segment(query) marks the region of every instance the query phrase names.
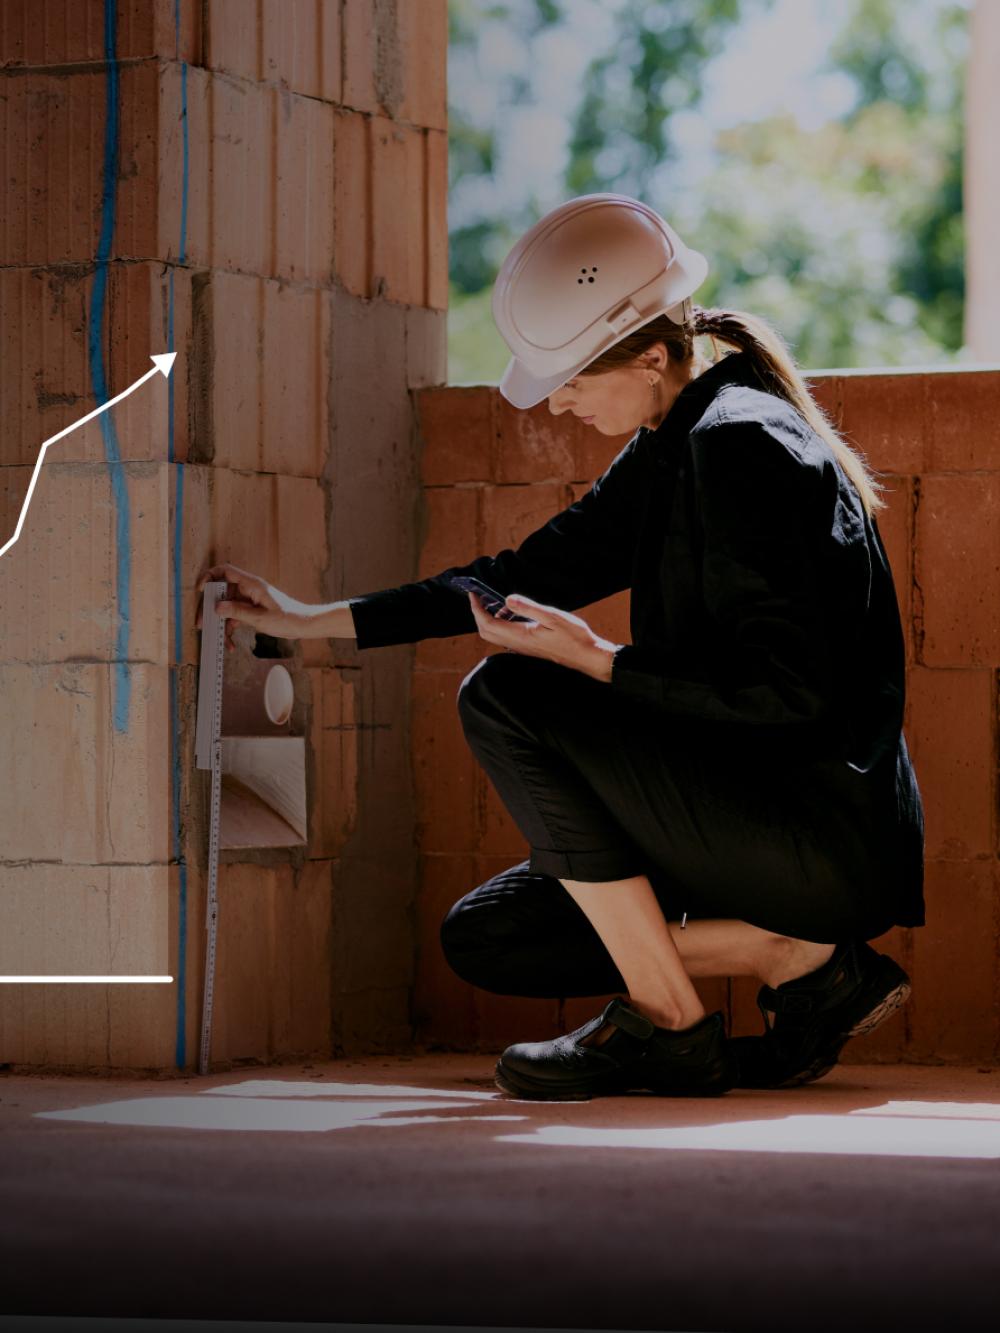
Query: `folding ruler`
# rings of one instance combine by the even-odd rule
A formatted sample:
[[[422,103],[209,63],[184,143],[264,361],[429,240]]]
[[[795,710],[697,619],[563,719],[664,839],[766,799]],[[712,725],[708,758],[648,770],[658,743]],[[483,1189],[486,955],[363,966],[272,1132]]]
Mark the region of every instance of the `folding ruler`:
[[[208,1074],[209,1065],[218,907],[217,895],[222,774],[221,735],[225,621],[215,613],[216,602],[226,598],[227,582],[206,582],[203,592],[201,652],[199,670],[195,753],[196,768],[211,770],[211,785],[206,923],[207,937],[201,1036],[199,1056],[199,1073]]]

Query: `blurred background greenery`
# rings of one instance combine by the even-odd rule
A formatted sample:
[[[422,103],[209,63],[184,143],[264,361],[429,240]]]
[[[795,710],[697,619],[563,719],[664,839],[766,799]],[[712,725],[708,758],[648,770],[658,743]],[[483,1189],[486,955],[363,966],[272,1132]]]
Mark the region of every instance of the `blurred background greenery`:
[[[700,304],[748,309],[774,322],[804,370],[960,363],[963,358],[964,254],[962,199],[964,81],[970,0],[510,0],[449,0],[449,238],[450,242],[449,383],[497,383],[510,356],[489,311],[492,282],[507,250],[536,219],[567,198],[600,190],[637,196],[658,210],[710,263],[709,276],[693,298]]]

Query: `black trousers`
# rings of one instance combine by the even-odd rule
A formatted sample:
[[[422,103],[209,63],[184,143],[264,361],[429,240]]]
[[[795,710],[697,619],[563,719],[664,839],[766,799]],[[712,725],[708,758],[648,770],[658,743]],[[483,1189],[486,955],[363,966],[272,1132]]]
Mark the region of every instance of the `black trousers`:
[[[884,817],[860,787],[856,794],[829,780],[831,761],[779,760],[728,735],[705,736],[618,694],[610,685],[547,659],[502,652],[483,658],[462,681],[456,698],[465,737],[529,845],[529,857],[481,884],[452,905],[439,930],[448,964],[465,980],[496,993],[543,997],[598,995],[624,988],[624,981],[596,931],[559,879],[604,882],[646,873],[667,919],[735,918],[792,937],[824,943],[877,936],[893,925],[895,904],[884,862]]]

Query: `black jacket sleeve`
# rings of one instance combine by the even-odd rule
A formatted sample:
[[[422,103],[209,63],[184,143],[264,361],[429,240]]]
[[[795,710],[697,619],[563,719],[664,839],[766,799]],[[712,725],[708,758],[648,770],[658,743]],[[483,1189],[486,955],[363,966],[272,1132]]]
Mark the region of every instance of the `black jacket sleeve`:
[[[631,584],[633,546],[637,536],[636,506],[643,489],[636,477],[640,462],[636,452],[641,437],[637,434],[620,452],[590,490],[525,538],[516,549],[506,548],[494,556],[481,556],[466,564],[451,567],[432,577],[348,599],[359,649],[479,632],[465,593],[453,591],[443,580],[445,574],[473,575],[503,595],[520,592],[544,604],[571,611],[621,591]]]
[[[611,687],[648,703],[661,712],[712,723],[810,727],[827,722],[834,694],[817,552],[823,537],[816,502],[820,474],[759,422],[719,420],[693,431],[690,438],[695,504],[701,535],[701,567],[706,641],[700,659],[705,665],[702,680],[671,674],[669,650],[626,645],[614,654]]]

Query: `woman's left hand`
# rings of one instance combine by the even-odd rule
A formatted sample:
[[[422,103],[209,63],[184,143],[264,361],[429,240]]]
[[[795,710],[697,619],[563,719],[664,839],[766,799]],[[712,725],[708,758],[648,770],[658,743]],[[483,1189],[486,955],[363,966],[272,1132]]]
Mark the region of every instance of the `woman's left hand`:
[[[524,595],[510,594],[504,599],[510,610],[530,617],[532,623],[514,622],[494,616],[485,611],[474,593],[469,592],[470,604],[482,639],[505,648],[532,656],[543,657],[581,671],[601,681],[611,681],[611,658],[619,645],[598,636],[581,617],[558,608],[543,605]]]

